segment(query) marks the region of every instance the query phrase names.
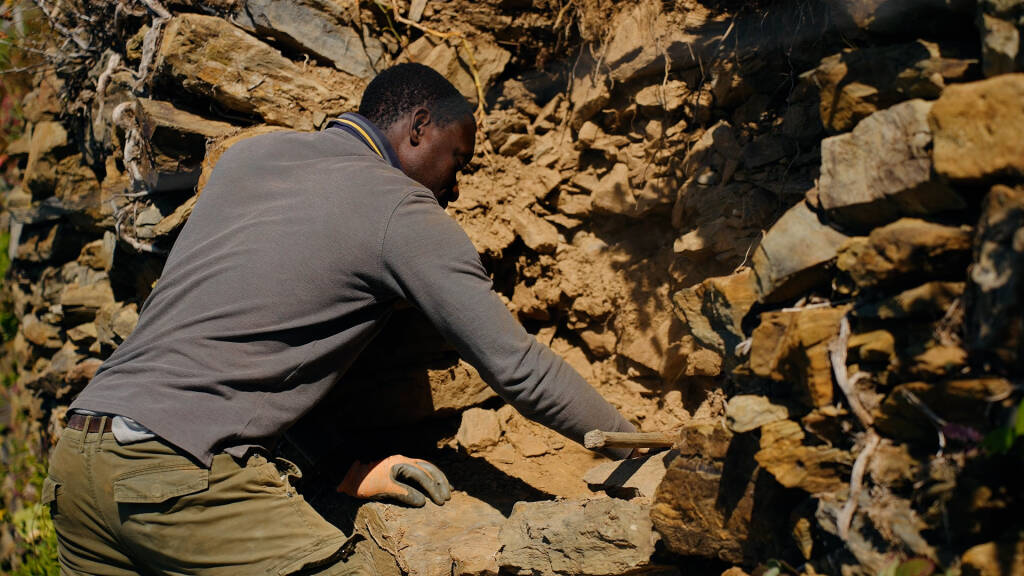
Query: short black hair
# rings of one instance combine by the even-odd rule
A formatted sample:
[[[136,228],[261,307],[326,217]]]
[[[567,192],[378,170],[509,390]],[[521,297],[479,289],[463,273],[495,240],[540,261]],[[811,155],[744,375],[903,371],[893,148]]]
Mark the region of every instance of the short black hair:
[[[442,75],[430,67],[415,63],[402,63],[386,69],[377,75],[369,84],[363,94],[358,113],[371,121],[382,130],[386,130],[397,120],[418,107],[423,106],[430,110],[433,120],[441,125],[446,125],[465,116],[473,114],[473,109],[464,96]]]

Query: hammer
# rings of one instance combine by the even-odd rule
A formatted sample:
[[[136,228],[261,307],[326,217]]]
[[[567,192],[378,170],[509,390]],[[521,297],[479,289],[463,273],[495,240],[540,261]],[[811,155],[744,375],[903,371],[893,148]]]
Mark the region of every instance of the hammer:
[[[609,432],[598,430],[592,430],[584,435],[584,446],[588,449],[598,449],[608,447],[643,448],[654,448],[671,447],[675,445],[675,439],[670,435],[660,432],[638,432],[634,433],[622,432]]]

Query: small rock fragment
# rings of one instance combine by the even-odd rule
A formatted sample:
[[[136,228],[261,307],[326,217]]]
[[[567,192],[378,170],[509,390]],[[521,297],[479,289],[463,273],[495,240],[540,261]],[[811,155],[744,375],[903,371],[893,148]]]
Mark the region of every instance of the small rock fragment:
[[[629,170],[626,164],[618,162],[609,173],[602,177],[593,190],[591,196],[592,203],[595,210],[609,214],[622,215],[629,215],[635,212],[637,202],[628,178]]]
[[[1020,48],[1020,32],[1013,22],[987,14],[981,13],[978,20],[978,28],[982,38],[982,69],[985,77],[991,77],[1009,73],[1019,71],[1016,62]]]
[[[937,442],[937,426],[922,409],[913,404],[906,392],[910,393],[934,414],[948,422],[963,426],[973,427],[977,430],[984,430],[988,425],[985,414],[991,398],[1004,397],[1012,388],[1012,384],[1005,379],[990,377],[946,380],[938,383],[912,382],[895,386],[875,413],[875,424],[879,431],[890,437],[906,441]]]
[[[790,411],[784,406],[772,403],[767,397],[755,395],[737,395],[729,399],[726,408],[726,426],[735,433],[742,433],[752,431],[772,422],[788,419]]]
[[[731,275],[706,279],[701,284],[681,290],[673,295],[673,301],[675,308],[698,341],[705,346],[728,358],[734,356],[735,347],[745,338],[741,325],[743,319],[757,300],[756,280],[754,272],[749,268]]]
[[[812,494],[837,491],[848,478],[852,457],[848,452],[832,447],[803,445],[804,433],[798,424],[789,420],[783,420],[766,424],[762,429],[761,448],[755,457],[758,463],[766,469],[785,487],[799,488]]]
[[[375,502],[361,505],[356,517],[356,525],[367,528],[370,537],[394,557],[403,574],[411,576],[497,576],[498,568],[496,557],[501,544],[498,538],[499,528],[506,522],[502,513],[487,503],[456,489],[449,501],[440,507],[429,501],[421,508],[411,508]]]
[[[824,273],[825,265],[836,258],[839,248],[848,239],[845,235],[820,222],[817,216],[804,202],[800,202],[783,215],[769,230],[754,253],[752,260],[752,267],[756,276],[760,302],[779,302],[804,294],[816,287],[826,284],[830,277]]]
[[[478,451],[496,444],[501,436],[501,430],[496,412],[479,408],[471,408],[462,413],[462,420],[456,438],[458,444],[470,452]]]
[[[1015,540],[985,543],[974,546],[966,551],[961,558],[962,566],[962,572],[964,576],[1017,576],[1024,573],[1024,538],[1019,538]]]
[[[883,300],[858,304],[853,314],[862,318],[875,318],[885,320],[915,318],[936,320],[947,314],[950,308],[964,294],[965,282],[945,282],[938,281],[926,283],[920,286],[906,290]]]
[[[527,247],[539,253],[553,253],[559,242],[559,234],[557,229],[554,225],[539,217],[529,210],[518,210],[511,215],[511,222],[515,231],[523,240]]]

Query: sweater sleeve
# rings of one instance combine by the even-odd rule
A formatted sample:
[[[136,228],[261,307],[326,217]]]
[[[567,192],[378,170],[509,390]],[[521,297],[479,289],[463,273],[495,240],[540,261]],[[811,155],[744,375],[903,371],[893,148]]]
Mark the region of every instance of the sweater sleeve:
[[[594,429],[634,432],[634,427],[569,365],[549,348],[527,333],[493,291],[491,282],[472,243],[458,224],[439,207],[434,197],[424,190],[411,193],[394,210],[387,225],[381,249],[380,273],[386,287],[419,308],[466,360],[476,367],[486,382],[523,415],[581,443],[586,432]],[[618,449],[604,452],[611,457],[626,457],[628,450]]]

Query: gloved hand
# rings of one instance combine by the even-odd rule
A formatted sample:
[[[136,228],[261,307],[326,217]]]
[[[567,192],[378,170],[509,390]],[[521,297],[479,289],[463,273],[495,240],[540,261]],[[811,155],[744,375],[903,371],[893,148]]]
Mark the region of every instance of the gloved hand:
[[[395,455],[379,461],[368,463],[356,462],[351,466],[343,480],[337,487],[337,491],[359,498],[379,500],[384,499],[392,499],[413,507],[422,507],[427,502],[424,493],[435,503],[439,505],[443,504],[451,498],[451,488],[445,475],[434,465],[424,460],[408,458],[400,455]]]

